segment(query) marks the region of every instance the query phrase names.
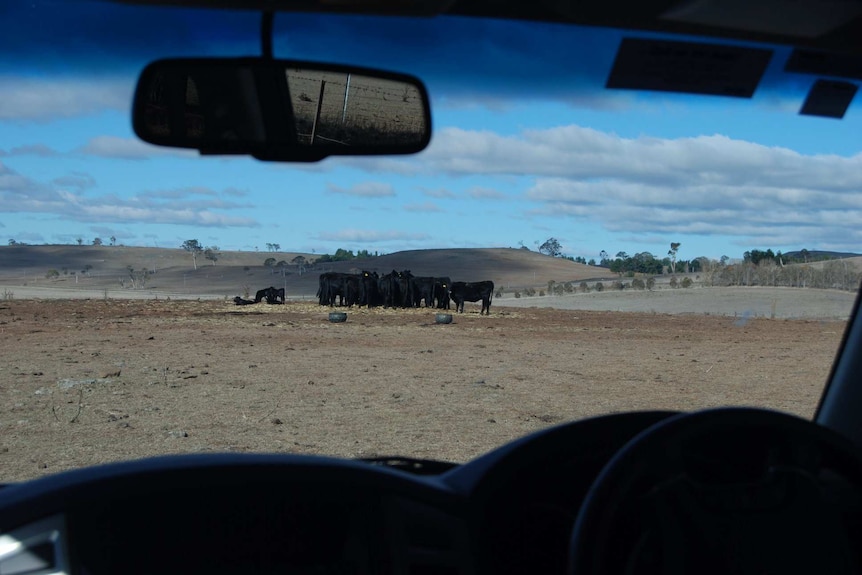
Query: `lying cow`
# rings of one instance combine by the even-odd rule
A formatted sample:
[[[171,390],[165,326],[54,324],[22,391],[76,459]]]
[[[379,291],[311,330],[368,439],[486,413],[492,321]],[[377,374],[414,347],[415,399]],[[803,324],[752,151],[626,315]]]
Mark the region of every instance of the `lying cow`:
[[[451,299],[455,304],[455,308],[459,313],[463,313],[465,301],[475,302],[481,300],[482,304],[480,315],[484,313],[489,315],[494,288],[494,284],[491,280],[476,282],[451,282],[449,289],[449,294]]]
[[[235,305],[248,305],[257,303],[254,300],[244,299],[239,296],[236,296],[233,301],[234,301]]]

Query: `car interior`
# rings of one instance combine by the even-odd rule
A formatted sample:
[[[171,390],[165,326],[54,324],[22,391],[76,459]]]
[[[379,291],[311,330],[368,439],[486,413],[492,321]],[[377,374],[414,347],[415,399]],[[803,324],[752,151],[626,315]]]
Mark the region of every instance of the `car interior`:
[[[556,424],[461,463],[393,456],[356,459],[278,453],[173,455],[76,469],[0,487],[0,575],[357,573],[468,574],[472,573],[587,574],[634,573],[858,573],[862,568],[862,386],[862,329],[858,297],[813,419],[757,407],[727,407],[681,411],[628,411]],[[191,57],[168,53],[142,70],[130,108],[134,131],[143,142],[210,155],[244,155],[265,162],[312,164],[330,156],[384,156],[418,154],[434,137],[434,104],[421,76],[409,69],[385,70],[337,62],[273,57],[272,22],[298,13],[532,21],[571,26],[573,35],[594,27],[620,29],[623,36],[606,76],[605,90],[644,90],[746,99],[757,89],[777,46],[790,52],[783,70],[808,77],[811,89],[798,113],[840,123],[862,79],[862,4],[853,1],[703,0],[648,0],[637,4],[587,0],[345,0],[125,0],[127,4],[252,11],[260,14],[260,55]],[[343,81],[380,88],[379,94],[404,94],[401,107],[339,131],[327,128],[320,112],[299,96],[325,82]]]

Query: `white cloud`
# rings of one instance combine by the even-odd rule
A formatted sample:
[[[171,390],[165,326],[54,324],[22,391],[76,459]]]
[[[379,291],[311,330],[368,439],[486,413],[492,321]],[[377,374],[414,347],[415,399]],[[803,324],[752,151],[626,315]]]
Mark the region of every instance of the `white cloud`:
[[[53,157],[60,153],[44,144],[33,144],[31,145],[26,145],[16,146],[7,150],[0,150],[0,157],[7,156],[26,156]]]
[[[447,189],[442,188],[430,189],[422,188],[421,191],[423,194],[429,197],[441,199],[451,199],[456,197],[455,193]]]
[[[315,239],[326,241],[353,242],[360,243],[372,243],[394,241],[419,241],[429,239],[428,234],[415,233],[393,230],[386,231],[354,229],[345,229],[333,232],[325,232],[317,235]]]
[[[468,196],[474,199],[487,199],[502,200],[507,199],[507,195],[497,190],[485,187],[473,187],[466,191]]]
[[[442,171],[452,176],[487,177],[523,176],[532,180],[523,197],[536,205],[525,213],[534,217],[564,217],[599,223],[608,231],[661,236],[683,234],[719,235],[764,241],[764,245],[822,245],[838,243],[848,249],[858,249],[857,230],[862,214],[862,154],[846,157],[831,154],[807,155],[786,148],[766,146],[721,135],[668,139],[652,137],[624,138],[614,134],[572,125],[543,130],[526,130],[517,135],[506,136],[487,131],[472,131],[453,128],[441,129],[433,147],[424,157],[426,172]],[[468,194],[482,193],[481,189],[472,188]]]
[[[196,151],[174,149],[151,145],[135,138],[126,138],[104,135],[92,138],[87,143],[76,150],[76,152],[86,155],[104,158],[135,160],[142,160],[162,156],[173,156],[187,158],[194,158],[198,155]]]
[[[84,195],[80,186],[73,192],[55,183],[47,185],[22,175],[0,163],[0,213],[37,213],[53,215],[59,218],[92,224],[99,223],[141,223],[184,224],[215,227],[255,227],[259,225],[255,218],[233,215],[229,213],[241,205],[223,200],[218,193],[204,188],[189,188],[174,194],[169,192],[152,195],[142,194],[126,200],[109,194],[98,196]]]
[[[805,156],[787,148],[771,147],[717,135],[672,139],[645,137],[630,139],[588,128],[573,125],[541,130],[527,130],[516,136],[504,136],[488,131],[470,131],[457,128],[444,128],[423,158],[429,171],[442,170],[451,174],[549,176],[584,179],[606,178],[678,186],[689,185],[693,182],[741,185],[753,182],[764,184],[793,183],[798,186],[817,186],[851,191],[862,187],[862,154],[848,158],[832,155]]]
[[[89,78],[47,79],[33,78],[11,75],[2,75],[0,79],[0,120],[44,121],[103,112],[107,109],[127,111],[130,107],[135,83],[134,78]]]
[[[430,213],[443,212],[442,208],[431,202],[426,202],[419,204],[408,204],[404,206],[404,210],[409,212],[426,213]]]
[[[355,184],[348,188],[344,188],[331,183],[327,185],[328,191],[332,193],[359,197],[374,198],[388,197],[395,196],[395,191],[391,184],[379,182],[365,182]]]

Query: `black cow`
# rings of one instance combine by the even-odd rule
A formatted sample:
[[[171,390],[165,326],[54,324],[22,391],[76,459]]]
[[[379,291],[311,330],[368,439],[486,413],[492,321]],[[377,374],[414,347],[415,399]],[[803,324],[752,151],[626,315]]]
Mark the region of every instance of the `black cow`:
[[[425,307],[434,307],[434,297],[436,278],[426,276],[410,277],[410,285],[412,301],[411,302],[413,307],[420,307],[424,301]]]
[[[467,301],[475,302],[481,300],[482,304],[480,315],[484,313],[490,315],[490,309],[494,288],[494,284],[491,280],[476,282],[452,282],[449,289],[450,298],[455,302],[455,308],[459,313],[463,313],[464,302]]]
[[[319,299],[319,305],[335,306],[336,298],[339,298],[339,305],[344,305],[344,300],[346,296],[346,290],[344,280],[348,274],[337,272],[325,272],[319,276],[319,287],[317,295]]]
[[[285,302],[285,292],[284,288],[279,288],[277,289],[272,286],[258,291],[257,292],[253,303],[258,303],[265,299],[268,304],[277,304]]]
[[[378,278],[378,292],[384,308],[394,307],[396,286],[395,279],[397,272],[395,270]]]
[[[271,302],[270,299],[266,299],[268,303],[285,303],[285,288],[271,288],[270,295],[273,297]]]
[[[413,276],[409,270],[393,271],[380,277],[378,281],[378,287],[384,308],[395,307],[412,307],[413,305],[411,286],[410,280]]]
[[[379,289],[379,277],[377,272],[371,272],[362,270],[359,280],[359,295],[357,303],[358,307],[364,305],[369,308],[374,307],[380,304]]]
[[[269,300],[271,296],[271,291],[275,288],[269,287],[257,291],[255,296],[254,303],[258,303],[265,299]]]
[[[239,296],[235,296],[234,301],[235,305],[245,305],[254,304],[257,303],[253,300],[244,299]]]
[[[397,284],[398,298],[397,303],[403,308],[413,307],[414,303],[412,285],[412,281],[413,276],[410,270],[402,270],[401,272],[397,272],[395,282]]]
[[[339,306],[351,306],[356,303],[360,297],[360,275],[354,274],[335,272],[327,272],[319,275],[319,288],[317,294],[320,305],[325,305],[334,306],[337,298]]]
[[[436,302],[436,307],[439,309],[450,309],[450,302],[449,289],[451,282],[450,278],[446,276],[441,277],[436,277],[434,287],[434,299]]]

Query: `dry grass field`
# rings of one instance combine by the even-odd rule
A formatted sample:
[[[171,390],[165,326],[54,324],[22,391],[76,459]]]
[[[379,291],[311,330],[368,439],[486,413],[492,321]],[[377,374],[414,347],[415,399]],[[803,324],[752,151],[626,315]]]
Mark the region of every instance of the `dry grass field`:
[[[515,298],[511,294],[495,299],[490,317],[480,316],[472,304],[448,326],[434,323],[434,310],[349,309],[346,324],[329,323],[326,309],[306,300],[316,289],[316,274],[276,276],[260,264],[269,253],[227,253],[216,264],[192,269],[190,256],[181,250],[79,246],[14,246],[0,248],[0,326],[0,481],[13,481],[85,465],[169,453],[239,451],[314,453],[351,457],[393,454],[463,461],[539,428],[600,413],[653,408],[687,409],[730,404],[768,406],[811,417],[841,338],[855,294],[822,290],[716,288]],[[371,260],[378,271],[411,268],[418,275],[450,274],[454,279],[492,279],[500,286],[538,285],[589,278],[598,269],[518,249],[408,251]],[[246,284],[255,289],[276,283],[276,277],[288,285],[288,304],[236,306],[229,300]],[[156,268],[146,289],[121,288],[117,278],[126,265]],[[89,276],[45,279],[46,268],[78,270],[92,261]],[[331,269],[348,272],[355,264],[339,263]],[[789,320],[799,308],[812,315]]]
[[[166,453],[231,451],[319,453],[350,457],[392,454],[463,461],[532,430],[585,416],[622,410],[660,408],[684,409],[729,404],[763,405],[811,417],[845,324],[834,321],[752,319],[743,323],[724,317],[495,307],[490,317],[479,316],[475,307],[448,325],[437,325],[430,310],[352,310],[345,324],[328,323],[326,310],[310,302],[237,307],[224,301],[152,300],[13,300],[0,302],[0,343],[5,351],[0,371],[0,466],[4,481],[19,480],[78,466]]]

